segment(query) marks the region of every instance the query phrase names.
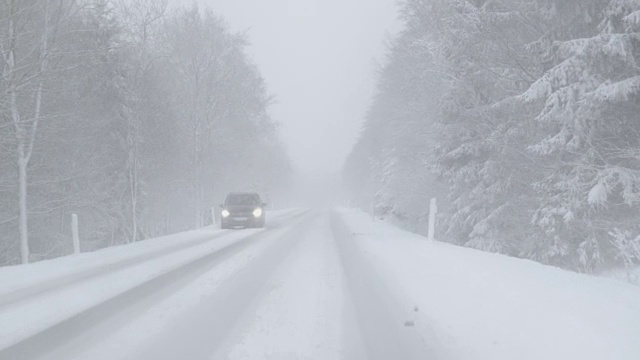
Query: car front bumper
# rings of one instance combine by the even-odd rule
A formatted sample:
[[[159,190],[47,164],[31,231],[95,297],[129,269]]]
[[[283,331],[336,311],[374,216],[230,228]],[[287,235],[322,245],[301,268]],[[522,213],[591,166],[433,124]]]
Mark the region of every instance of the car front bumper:
[[[227,226],[256,226],[260,225],[264,223],[264,217],[259,217],[257,218],[253,216],[236,216],[232,215],[226,218],[222,218],[222,223]]]

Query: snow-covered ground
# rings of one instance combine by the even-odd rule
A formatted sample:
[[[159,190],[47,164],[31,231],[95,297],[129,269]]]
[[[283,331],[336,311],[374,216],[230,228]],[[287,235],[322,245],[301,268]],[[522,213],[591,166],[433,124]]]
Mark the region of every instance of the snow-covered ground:
[[[98,342],[77,340],[68,345],[62,351],[50,354],[48,359],[85,359],[89,360],[132,359],[203,359],[209,356],[218,339],[222,339],[228,330],[229,323],[233,324],[237,315],[235,312],[243,302],[253,300],[254,294],[242,298],[235,292],[236,287],[230,285],[235,281],[252,280],[256,274],[251,273],[249,279],[242,274],[262,260],[274,258],[268,252],[291,227],[282,227],[262,238],[256,244],[225,260],[212,271],[208,271],[163,298],[151,299],[131,308],[126,309],[120,319],[111,319],[110,324],[100,326],[94,335],[103,339]]]
[[[268,283],[268,290],[263,299],[248,310],[237,326],[228,346],[222,347],[214,358],[234,360],[266,359],[281,360],[308,359],[349,359],[353,348],[347,342],[343,341],[347,324],[342,321],[344,308],[345,287],[338,255],[326,215],[315,219],[307,229],[308,236],[301,238],[293,252],[287,257]]]
[[[249,229],[241,231],[232,231],[220,230],[214,227],[207,227],[202,229],[176,234],[127,245],[103,249],[95,252],[82,254],[21,266],[15,266],[0,268],[0,325],[0,349],[24,339],[128,290],[195,260],[253,235],[263,233],[265,229]],[[276,221],[302,212],[294,209],[269,214],[271,221]]]
[[[373,221],[367,216],[348,210],[341,210],[339,215],[355,242],[382,276],[389,290],[400,302],[414,331],[421,333],[425,340],[438,350],[439,357],[450,359],[619,359],[640,360],[640,288],[619,281],[573,273],[532,262],[429,241],[423,237],[399,230],[383,223]]]
[[[600,276],[618,280],[639,286],[640,286],[640,266],[636,266],[628,269],[622,268],[606,270],[597,274]]]
[[[38,262],[26,265],[20,265],[0,267],[0,299],[12,293],[29,290],[39,286],[71,277],[75,279],[89,272],[116,264],[120,264],[124,261],[140,262],[149,257],[166,251],[170,252],[197,242],[205,241],[228,232],[220,229],[216,226],[209,226],[201,229],[193,230],[138,242],[125,245],[110,247],[87,253]],[[300,209],[286,209],[269,212],[269,219],[274,220],[301,211]]]
[[[30,292],[16,281],[6,286],[4,294],[22,294],[0,304],[0,358],[85,359],[320,359],[324,360],[427,359],[463,360],[508,359],[640,359],[640,288],[619,281],[577,274],[523,260],[433,242],[350,210],[318,211],[282,213],[267,229],[223,232],[211,228],[174,236],[189,245],[167,254],[157,252],[173,242],[162,239],[30,266],[1,269],[0,276],[21,276],[21,270],[36,289],[43,286],[34,267],[51,270],[50,279],[75,277],[73,269],[87,271],[132,258],[142,262],[66,283],[59,289]],[[200,242],[200,235],[214,239]],[[1,349],[24,338],[15,346]]]

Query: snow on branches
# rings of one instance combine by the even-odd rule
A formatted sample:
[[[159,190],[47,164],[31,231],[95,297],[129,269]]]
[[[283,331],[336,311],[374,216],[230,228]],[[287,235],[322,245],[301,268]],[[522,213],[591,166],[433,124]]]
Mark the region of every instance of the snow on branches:
[[[609,234],[614,228],[640,234],[635,224],[640,208],[640,123],[636,120],[640,109],[640,0],[497,0],[487,1],[403,0],[400,11],[407,27],[395,41],[379,80],[380,85],[355,154],[369,160],[367,189],[383,203],[382,208],[419,219],[412,208],[403,205],[408,198],[422,196],[428,191],[406,185],[432,169],[448,186],[451,203],[442,220],[449,241],[489,251],[496,251],[589,271],[602,262],[615,261],[616,251]],[[407,149],[419,149],[419,162],[408,161],[414,153]],[[346,166],[355,168],[355,156]]]

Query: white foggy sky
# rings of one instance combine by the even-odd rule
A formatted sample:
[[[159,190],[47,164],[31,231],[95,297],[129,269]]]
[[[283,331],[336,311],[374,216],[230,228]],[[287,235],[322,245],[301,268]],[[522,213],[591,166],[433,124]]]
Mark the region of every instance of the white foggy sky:
[[[385,38],[399,29],[396,13],[395,0],[198,0],[200,6],[206,5],[225,18],[233,31],[237,32],[247,30],[251,46],[248,50],[277,99],[271,110],[273,117],[282,123],[282,135],[296,168],[304,173],[329,173],[339,171],[345,158],[357,138],[361,124],[373,91],[375,62],[383,59]],[[170,0],[171,4],[190,5],[192,0]]]

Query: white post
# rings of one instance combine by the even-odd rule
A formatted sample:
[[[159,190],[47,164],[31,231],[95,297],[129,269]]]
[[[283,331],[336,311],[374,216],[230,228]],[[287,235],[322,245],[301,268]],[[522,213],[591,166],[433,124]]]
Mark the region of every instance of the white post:
[[[79,254],[80,252],[79,232],[78,229],[78,218],[77,214],[72,214],[72,232],[73,240],[74,254]]]
[[[435,235],[435,223],[437,208],[437,202],[436,198],[432,198],[430,202],[429,220],[428,229],[428,239],[433,242]]]
[[[373,200],[371,203],[371,213],[372,221],[376,222],[375,221],[375,203]]]
[[[216,211],[215,207],[211,207],[211,214],[212,224],[215,226],[217,224],[216,219]]]

